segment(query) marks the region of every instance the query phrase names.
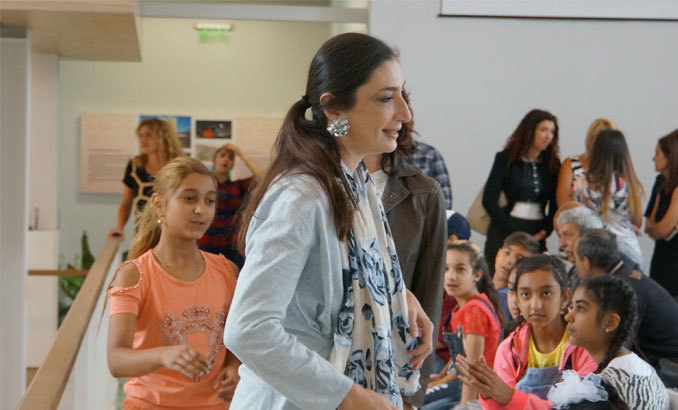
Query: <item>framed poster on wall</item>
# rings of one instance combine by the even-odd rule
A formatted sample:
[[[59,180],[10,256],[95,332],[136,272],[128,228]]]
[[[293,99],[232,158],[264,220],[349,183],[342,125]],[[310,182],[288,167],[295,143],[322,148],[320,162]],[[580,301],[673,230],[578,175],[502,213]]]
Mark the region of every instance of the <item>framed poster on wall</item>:
[[[137,122],[137,116],[128,114],[95,114],[87,113],[81,115],[80,191],[84,193],[121,193],[123,186],[122,181],[126,165],[130,158],[137,154],[137,139],[135,133]]]
[[[674,0],[441,0],[441,16],[507,17],[540,18],[585,19],[638,20],[656,20],[673,21],[678,20],[678,2]]]

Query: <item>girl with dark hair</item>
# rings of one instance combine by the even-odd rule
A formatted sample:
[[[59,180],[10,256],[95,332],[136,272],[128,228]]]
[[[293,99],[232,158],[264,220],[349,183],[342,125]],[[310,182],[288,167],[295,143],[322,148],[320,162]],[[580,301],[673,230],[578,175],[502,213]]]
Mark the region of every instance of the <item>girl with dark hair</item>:
[[[395,151],[381,154],[368,155],[363,159],[377,192],[377,196],[381,199],[392,233],[405,285],[421,302],[425,312],[433,321],[437,329],[440,320],[442,301],[442,290],[440,285],[443,281],[445,266],[445,250],[446,238],[445,205],[442,189],[436,180],[423,174],[405,161],[406,156],[411,155],[415,149],[412,140],[414,121],[404,124],[396,141],[397,147]],[[423,405],[428,381],[433,363],[433,356],[425,361],[421,370],[420,383],[422,387],[416,395],[405,399],[419,408]],[[404,94],[405,100],[409,103],[408,94]]]
[[[482,356],[492,366],[503,324],[506,320],[501,307],[498,295],[489,276],[486,263],[479,249],[473,243],[460,241],[448,245],[445,272],[444,290],[447,294],[456,298],[458,305],[443,324],[443,337],[449,348],[451,360],[441,372],[432,378],[426,398],[426,403],[422,410],[435,410],[448,409],[459,403],[464,406],[469,401],[475,401],[477,397],[476,392],[468,385],[462,386],[453,363],[454,358],[459,354],[464,354],[469,360],[476,361]]]
[[[566,323],[563,316],[571,294],[570,290],[566,287],[566,273],[562,262],[556,257],[542,254],[525,257],[517,266],[515,287],[520,314],[520,325],[502,341],[497,350],[493,371],[481,357],[480,364],[474,364],[462,356],[457,356],[457,365],[462,374],[461,378],[463,382],[478,390],[482,397],[481,401],[484,409],[495,409],[506,408],[510,409],[541,408],[549,389],[559,380],[563,370],[574,370],[580,375],[586,375],[595,370],[596,364],[586,350],[570,343],[566,329]],[[474,372],[469,375],[469,366],[473,366]]]
[[[624,281],[611,276],[603,275],[585,281],[576,289],[572,302],[572,310],[566,315],[567,327],[571,342],[586,349],[598,365],[595,373],[599,374],[603,381],[615,389],[630,409],[652,409],[661,410],[668,409],[668,394],[661,380],[653,368],[634,353],[625,348],[625,344],[632,335],[634,322],[636,318],[636,298],[633,290]]]
[[[574,177],[573,188],[573,198],[595,212],[601,217],[606,229],[616,235],[620,251],[641,266],[643,262],[637,233],[642,224],[642,211],[641,198],[643,194],[643,188],[635,172],[624,136],[619,130],[608,129],[600,132],[595,140],[591,152],[588,171],[584,174]]]
[[[557,176],[560,165],[559,152],[558,127],[557,118],[549,112],[535,109],[527,114],[507,141],[503,151],[496,154],[493,166],[485,186],[482,203],[491,219],[487,234],[484,252],[493,277],[495,256],[507,236],[516,231],[524,231],[534,236],[540,243],[541,249],[545,250],[545,240],[553,230],[552,220],[557,208],[555,194]],[[499,205],[500,192],[505,192],[507,203],[505,207]]]
[[[277,155],[263,179],[253,190],[244,209],[239,239],[246,257],[238,282],[224,333],[224,342],[243,363],[239,372],[241,378],[230,409],[402,409],[402,394],[413,394],[418,386],[418,368],[432,350],[433,327],[415,297],[405,288],[389,225],[363,162],[364,155],[395,151],[397,138],[412,117],[403,94],[404,79],[394,50],[378,39],[360,33],[344,33],[325,42],[311,62],[305,95],[290,108],[276,141]]]
[[[655,242],[655,247],[650,266],[650,277],[665,287],[674,298],[678,298],[678,241],[678,189],[678,129],[659,139],[653,159],[656,171],[660,173],[656,179],[645,214],[646,218],[646,232]]]

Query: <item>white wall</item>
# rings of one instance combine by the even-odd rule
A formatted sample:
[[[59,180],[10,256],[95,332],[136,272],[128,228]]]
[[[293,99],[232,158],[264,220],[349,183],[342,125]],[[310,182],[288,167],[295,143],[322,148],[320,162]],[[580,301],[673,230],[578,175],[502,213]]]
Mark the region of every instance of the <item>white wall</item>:
[[[25,388],[26,376],[26,289],[27,285],[26,240],[28,222],[27,211],[28,199],[27,184],[29,177],[28,173],[29,115],[29,100],[30,90],[29,75],[31,64],[29,32],[28,37],[23,33],[23,38],[0,38],[0,184],[0,409],[12,409],[17,406]]]
[[[31,135],[29,151],[30,161],[29,207],[30,225],[35,228],[35,213],[38,208],[38,230],[57,230],[58,166],[58,156],[59,108],[59,56],[33,52],[31,57],[32,61],[31,72]]]
[[[370,32],[399,48],[407,87],[411,91],[416,128],[424,141],[436,146],[445,157],[453,185],[454,208],[465,214],[489,172],[495,152],[499,151],[524,114],[532,108],[544,108],[554,113],[559,119],[562,157],[580,153],[584,148],[584,136],[590,122],[601,115],[615,120],[627,137],[636,170],[649,196],[655,176],[652,158],[657,139],[678,127],[678,83],[675,79],[678,68],[675,40],[678,36],[678,22],[593,21],[467,18],[439,18],[439,0],[394,1],[388,0],[372,0],[370,8]],[[653,250],[653,243],[646,235],[641,241],[647,267]],[[474,232],[474,239],[481,243],[485,240]]]
[[[60,139],[59,164],[59,205],[61,216],[61,251],[66,262],[72,261],[75,254],[80,252],[79,240],[83,230],[87,229],[92,252],[96,255],[104,244],[106,231],[114,226],[120,195],[84,194],[79,192],[80,150],[79,119],[81,113],[107,113],[192,114],[197,116],[234,118],[240,116],[282,117],[292,103],[303,95],[309,64],[317,49],[329,37],[330,25],[323,23],[292,23],[233,21],[234,27],[227,44],[211,43],[199,44],[199,33],[193,29],[194,20],[143,18],[142,63],[127,63],[62,61],[60,66],[59,99],[59,125]],[[132,223],[128,222],[123,250],[127,247],[132,234]]]

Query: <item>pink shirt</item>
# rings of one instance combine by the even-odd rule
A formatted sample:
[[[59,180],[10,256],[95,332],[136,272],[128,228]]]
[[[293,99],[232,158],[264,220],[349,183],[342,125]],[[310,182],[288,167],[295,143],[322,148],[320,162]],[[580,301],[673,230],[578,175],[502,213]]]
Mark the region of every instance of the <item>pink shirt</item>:
[[[164,367],[146,375],[128,379],[124,389],[127,396],[126,402],[137,408],[150,409],[175,408],[188,409],[227,409],[229,405],[217,396],[218,390],[213,387],[214,381],[224,362],[226,350],[223,344],[223,330],[237,280],[230,266],[222,255],[215,255],[200,251],[205,263],[204,273],[192,283],[178,280],[164,270],[150,250],[128,263],[134,263],[139,272],[139,282],[130,288],[110,287],[107,292],[111,295],[110,315],[129,313],[137,316],[133,345],[134,349],[149,349],[164,346],[187,344],[205,356],[212,370],[197,382],[181,373]]]

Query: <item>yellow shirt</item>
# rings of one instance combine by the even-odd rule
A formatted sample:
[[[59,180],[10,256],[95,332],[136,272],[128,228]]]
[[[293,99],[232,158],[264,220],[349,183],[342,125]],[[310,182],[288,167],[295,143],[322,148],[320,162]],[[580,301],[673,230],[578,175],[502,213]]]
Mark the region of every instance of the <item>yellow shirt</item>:
[[[538,350],[534,343],[533,337],[530,334],[529,343],[529,347],[528,368],[536,368],[540,369],[555,366],[559,366],[568,340],[568,333],[565,331],[561,340],[557,347],[551,353],[543,353]]]

